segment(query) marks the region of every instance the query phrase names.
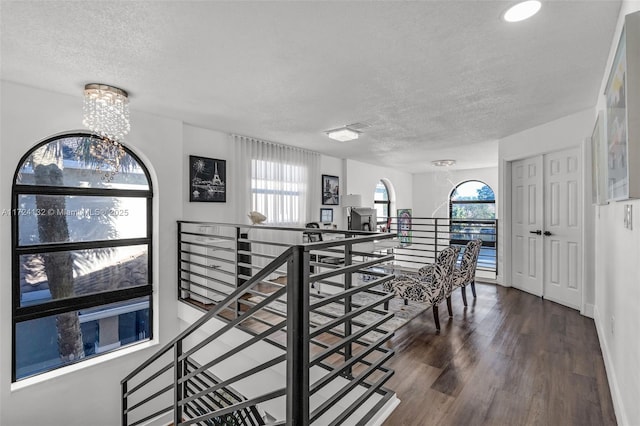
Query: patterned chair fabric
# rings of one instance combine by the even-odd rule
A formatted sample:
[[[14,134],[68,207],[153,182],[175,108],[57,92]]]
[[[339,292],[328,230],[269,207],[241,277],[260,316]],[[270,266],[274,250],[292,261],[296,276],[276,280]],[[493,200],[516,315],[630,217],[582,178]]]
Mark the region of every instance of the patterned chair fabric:
[[[429,265],[420,269],[417,275],[399,275],[392,280],[384,284],[383,287],[386,291],[393,291],[395,295],[408,300],[434,305],[437,304],[450,294],[452,287],[453,272],[459,251],[459,247],[446,247],[439,255],[435,264]]]
[[[476,239],[471,241],[466,245],[459,268],[455,268],[453,275],[453,289],[467,285],[475,281],[476,270],[479,253],[482,245],[482,240]]]

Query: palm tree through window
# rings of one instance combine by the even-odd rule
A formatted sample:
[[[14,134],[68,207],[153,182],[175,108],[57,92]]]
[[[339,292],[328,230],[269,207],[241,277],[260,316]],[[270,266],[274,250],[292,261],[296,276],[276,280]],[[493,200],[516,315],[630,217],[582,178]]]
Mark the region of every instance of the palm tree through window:
[[[16,381],[151,338],[152,326],[152,190],[150,176],[144,164],[126,147],[87,133],[74,133],[53,137],[39,144],[24,155],[16,170],[12,192],[12,208],[13,330],[14,334],[12,380]]]

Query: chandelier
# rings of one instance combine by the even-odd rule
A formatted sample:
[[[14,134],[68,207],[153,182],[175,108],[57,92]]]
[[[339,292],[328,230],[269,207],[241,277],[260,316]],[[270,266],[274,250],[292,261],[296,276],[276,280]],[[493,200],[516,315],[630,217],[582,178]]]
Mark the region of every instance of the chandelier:
[[[83,124],[93,132],[116,143],[116,144],[128,134],[130,130],[128,93],[120,88],[102,84],[92,83],[84,86]]]

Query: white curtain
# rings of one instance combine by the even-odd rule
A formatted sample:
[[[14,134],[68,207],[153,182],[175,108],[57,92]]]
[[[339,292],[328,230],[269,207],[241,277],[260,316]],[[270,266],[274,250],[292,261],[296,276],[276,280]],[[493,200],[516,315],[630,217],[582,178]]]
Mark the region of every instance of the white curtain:
[[[313,206],[318,206],[320,201],[320,154],[297,148],[237,135],[230,135],[235,151],[235,168],[234,179],[238,197],[236,205],[237,218],[245,218],[249,211],[258,211],[267,217],[266,224],[288,226],[299,226],[314,220],[318,212],[314,213]]]

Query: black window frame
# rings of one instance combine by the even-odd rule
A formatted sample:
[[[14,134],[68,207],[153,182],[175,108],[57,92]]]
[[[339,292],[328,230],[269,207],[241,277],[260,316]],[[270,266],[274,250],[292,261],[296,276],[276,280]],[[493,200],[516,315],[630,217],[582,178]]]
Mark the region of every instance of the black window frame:
[[[76,138],[89,138],[103,141],[104,138],[88,132],[68,132],[52,136],[30,148],[20,159],[13,177],[11,199],[11,211],[16,212],[19,207],[19,195],[41,195],[127,197],[146,198],[146,236],[141,238],[118,239],[75,242],[43,243],[24,245],[19,244],[19,215],[11,214],[12,273],[12,383],[72,365],[90,359],[95,359],[98,355],[69,362],[52,367],[44,371],[17,379],[16,338],[18,323],[64,313],[145,297],[149,299],[149,335],[144,339],[122,347],[127,347],[153,339],[154,316],[153,303],[153,189],[151,176],[144,162],[126,146],[121,144],[125,152],[137,162],[147,179],[148,190],[95,188],[18,184],[21,167],[34,152],[41,147],[61,139]],[[57,299],[30,306],[21,306],[20,283],[20,255],[87,249],[95,249],[128,246],[147,245],[147,285],[127,288],[62,299]]]
[[[387,200],[375,200],[375,190],[374,193],[374,209],[378,204],[387,206],[383,208],[385,208],[387,213],[385,220],[382,221],[376,218],[376,224],[378,228],[382,225],[383,226],[387,226],[389,220],[392,216],[391,207],[391,202],[389,189],[386,183],[382,179],[378,181],[384,186],[387,196]]]
[[[479,225],[491,223],[495,223],[495,217],[492,219],[459,219],[453,218],[453,208],[455,204],[492,204],[494,207],[494,212],[496,203],[495,196],[495,192],[492,187],[483,181],[476,179],[468,179],[468,180],[461,182],[453,188],[449,196],[449,215],[450,229],[449,231],[451,236],[457,233],[452,228],[457,224],[474,224]],[[478,182],[488,187],[493,192],[494,196],[493,200],[453,200],[452,197],[458,188],[470,182]],[[450,245],[465,245],[470,241],[466,239],[458,239],[450,238]],[[487,241],[483,240],[482,247],[495,247],[497,241]]]

